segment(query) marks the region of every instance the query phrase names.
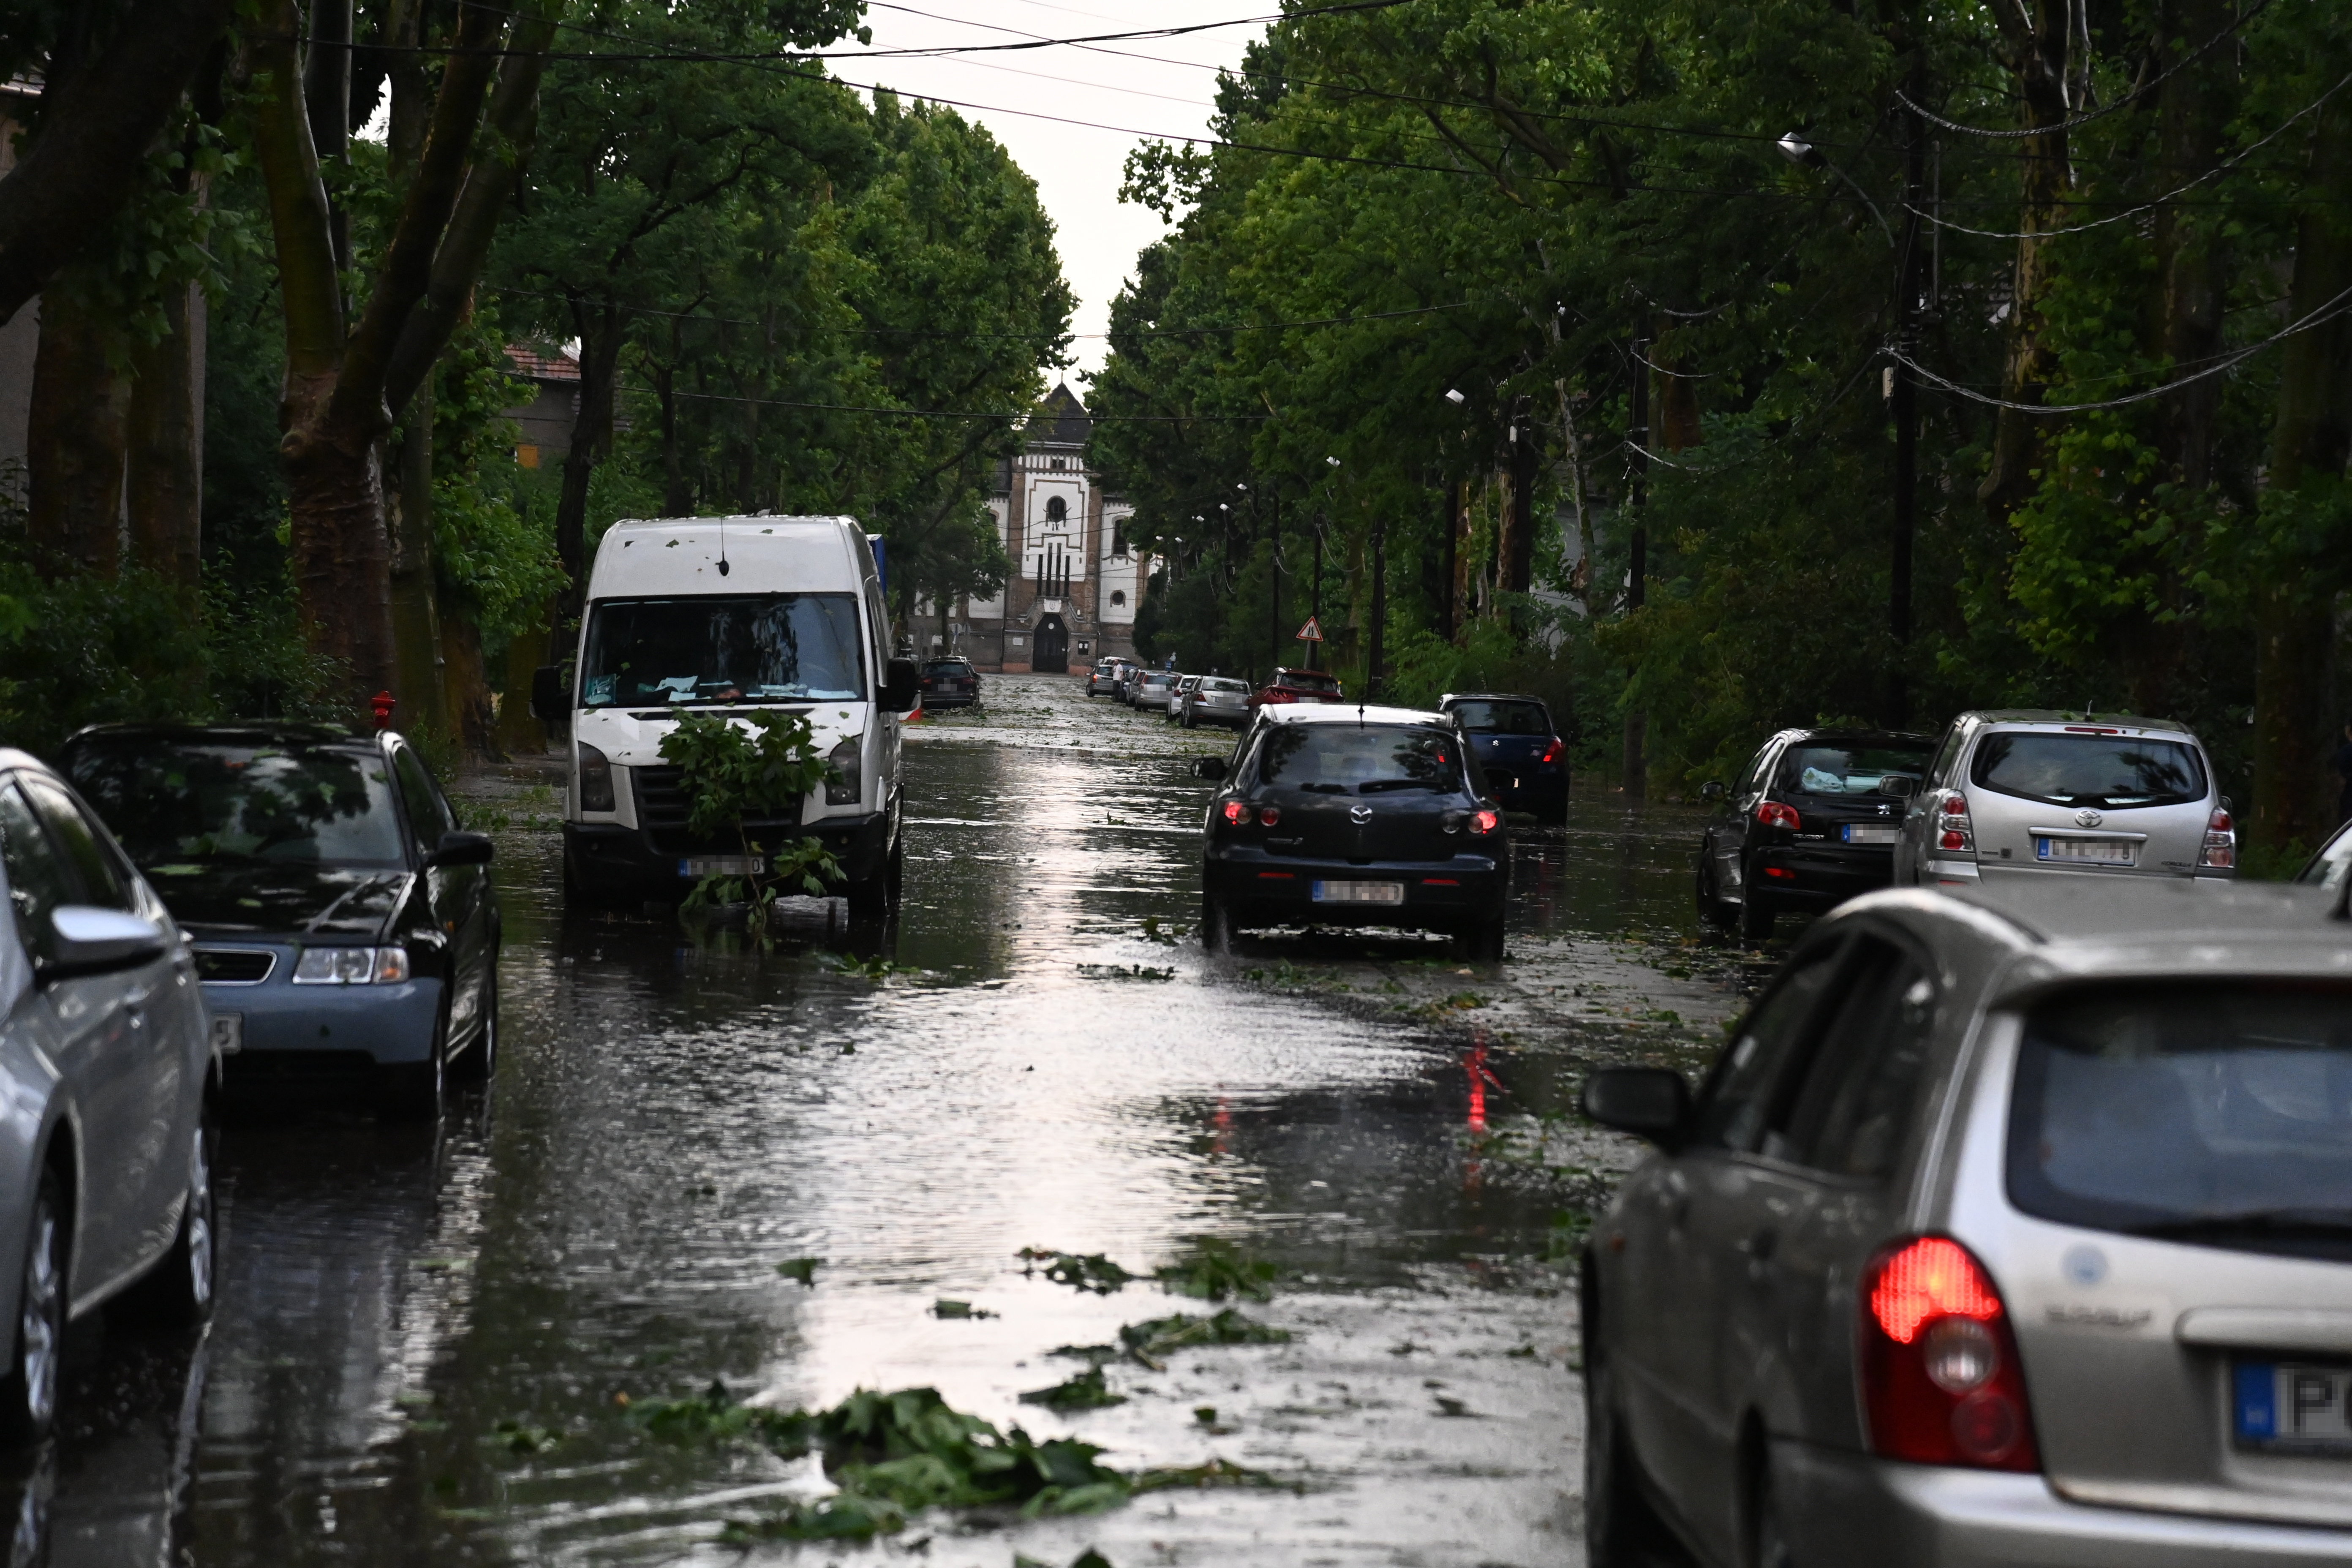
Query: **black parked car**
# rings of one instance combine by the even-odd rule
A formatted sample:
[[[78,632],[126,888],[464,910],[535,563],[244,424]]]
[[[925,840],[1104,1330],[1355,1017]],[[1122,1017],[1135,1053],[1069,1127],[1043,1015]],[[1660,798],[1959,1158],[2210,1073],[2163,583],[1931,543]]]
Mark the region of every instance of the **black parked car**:
[[[929,660],[922,667],[919,684],[922,704],[927,710],[977,706],[980,701],[980,678],[975,667],[966,658],[956,657]]]
[[[424,1117],[438,1110],[446,1077],[487,1078],[496,1052],[500,915],[487,870],[493,848],[487,836],[459,830],[452,809],[413,749],[395,732],[356,736],[320,727],[280,724],[197,726],[110,724],[83,730],[65,743],[60,769],[99,813],[192,940],[216,1041],[227,1057],[224,1081],[375,1076],[394,1112]]]
[[[1452,716],[1467,739],[1491,790],[1507,809],[1555,818],[1565,813],[1570,778],[1565,746],[1545,702],[1528,695],[1491,693],[1447,693],[1440,699],[1440,710]]]
[[[1934,742],[1927,736],[1875,731],[1795,729],[1781,731],[1764,742],[1736,788],[1707,783],[1701,795],[1718,804],[1720,814],[1705,830],[1696,869],[1696,897],[1701,916],[1753,942],[1764,939],[1780,911],[1821,913],[1858,894],[1888,885],[1906,804],[1923,778]]]
[[[1209,804],[1204,826],[1202,941],[1209,952],[1226,951],[1234,928],[1274,923],[1381,925],[1444,931],[1455,934],[1466,956],[1493,960],[1502,956],[1510,859],[1501,813],[1447,716],[1416,710],[1300,703],[1263,706],[1230,761],[1203,758],[1195,771],[1224,784]]]

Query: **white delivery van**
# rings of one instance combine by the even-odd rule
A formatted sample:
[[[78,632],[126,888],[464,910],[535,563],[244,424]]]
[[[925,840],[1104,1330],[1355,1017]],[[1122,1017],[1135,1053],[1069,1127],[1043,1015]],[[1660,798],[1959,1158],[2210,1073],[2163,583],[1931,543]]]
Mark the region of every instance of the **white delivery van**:
[[[797,816],[747,822],[748,837],[770,853],[802,836],[818,837],[841,863],[853,919],[880,920],[896,905],[901,863],[900,725],[918,701],[919,666],[890,656],[884,597],[872,543],[852,518],[740,517],[619,521],[604,535],[589,578],[578,654],[568,683],[557,666],[539,670],[531,706],[541,718],[568,718],[570,759],[563,827],[566,898],[587,904],[684,897],[707,872],[744,873],[741,835],[692,835],[678,769],[659,754],[678,710],[740,712],[765,709],[804,716],[837,776],[804,796]]]

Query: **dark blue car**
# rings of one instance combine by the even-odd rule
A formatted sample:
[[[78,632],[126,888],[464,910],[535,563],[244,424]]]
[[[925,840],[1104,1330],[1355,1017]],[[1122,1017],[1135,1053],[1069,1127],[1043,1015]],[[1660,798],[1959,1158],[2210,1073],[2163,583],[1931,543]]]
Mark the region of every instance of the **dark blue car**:
[[[1441,698],[1439,710],[1450,715],[1465,736],[1492,793],[1507,810],[1556,819],[1564,814],[1571,778],[1564,742],[1544,701],[1527,695],[1493,693],[1449,693]]]
[[[372,1080],[379,1106],[396,1115],[431,1116],[449,1077],[487,1077],[497,1049],[499,912],[487,871],[492,847],[486,836],[459,830],[452,808],[412,747],[395,733],[357,735],[290,723],[199,726],[122,724],[86,728],[65,744],[60,769],[103,818],[191,939],[230,1088],[259,1079]]]

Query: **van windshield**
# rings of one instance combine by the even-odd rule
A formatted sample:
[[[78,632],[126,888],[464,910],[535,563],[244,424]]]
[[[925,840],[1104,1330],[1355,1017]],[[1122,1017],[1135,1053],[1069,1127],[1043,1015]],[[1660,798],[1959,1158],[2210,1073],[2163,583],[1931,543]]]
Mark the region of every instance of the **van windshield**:
[[[598,602],[593,608],[582,675],[581,703],[587,708],[786,700],[860,700],[866,695],[856,603],[851,594],[778,594]]]
[[[2053,805],[2114,809],[2176,805],[2201,800],[2206,793],[2205,776],[2196,749],[2182,742],[2094,734],[2012,731],[1989,734],[1979,746],[1970,770],[1976,784],[2003,794]]]
[[[2253,1250],[2352,1257],[2352,987],[2248,983],[2137,984],[2082,992],[2039,1008],[2027,1022],[2016,1078],[2007,1158],[2010,1197],[2024,1212],[2063,1223]]]

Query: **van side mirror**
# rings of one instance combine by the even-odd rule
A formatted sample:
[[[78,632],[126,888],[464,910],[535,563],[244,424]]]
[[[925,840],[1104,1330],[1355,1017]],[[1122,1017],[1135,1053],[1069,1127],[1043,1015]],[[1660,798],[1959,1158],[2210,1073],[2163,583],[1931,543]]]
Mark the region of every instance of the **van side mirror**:
[[[1687,1084],[1679,1072],[1661,1068],[1617,1067],[1595,1069],[1587,1077],[1580,1093],[1580,1106],[1586,1117],[1605,1127],[1629,1132],[1672,1150],[1686,1131],[1693,1102]]]
[[[1916,792],[1918,781],[1906,775],[1895,774],[1883,777],[1878,785],[1879,793],[1899,799],[1910,799]]]
[[[1213,756],[1197,758],[1192,766],[1194,777],[1211,781],[1221,781],[1226,777],[1229,766],[1225,758]]]
[[[567,694],[564,689],[560,665],[541,666],[534,669],[530,687],[530,706],[532,716],[540,721],[553,722],[567,718]]]
[[[426,865],[432,868],[490,863],[494,854],[494,843],[486,834],[467,831],[452,831],[442,834],[436,847],[427,855]]]
[[[892,658],[887,662],[880,705],[889,711],[901,714],[914,710],[918,704],[919,692],[919,667],[914,659],[904,658]]]
[[[163,931],[153,922],[125,911],[96,906],[67,904],[50,910],[51,952],[38,968],[38,978],[49,980],[109,973],[147,963],[163,955],[167,943]]]
[[[1709,801],[1717,801],[1724,799],[1728,794],[1727,785],[1718,781],[1710,781],[1702,784],[1699,791],[1700,799]]]

